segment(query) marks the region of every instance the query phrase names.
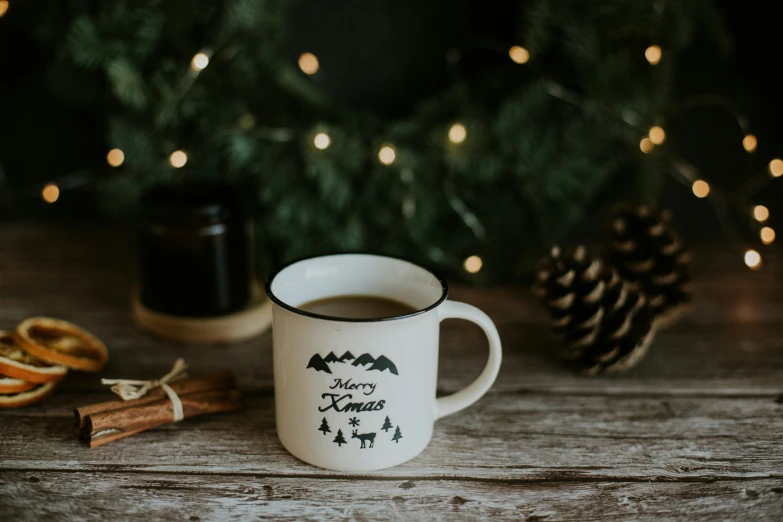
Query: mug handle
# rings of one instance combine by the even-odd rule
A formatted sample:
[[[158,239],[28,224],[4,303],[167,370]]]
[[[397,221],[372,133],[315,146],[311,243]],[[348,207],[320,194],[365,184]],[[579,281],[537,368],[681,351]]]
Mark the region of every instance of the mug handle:
[[[471,305],[461,302],[447,301],[437,308],[440,321],[451,318],[465,319],[474,323],[481,327],[487,337],[489,344],[489,356],[486,366],[477,379],[465,388],[453,394],[436,399],[436,409],[435,416],[436,420],[466,408],[475,402],[487,392],[494,382],[498,374],[502,357],[501,343],[497,329],[491,319],[481,310]]]

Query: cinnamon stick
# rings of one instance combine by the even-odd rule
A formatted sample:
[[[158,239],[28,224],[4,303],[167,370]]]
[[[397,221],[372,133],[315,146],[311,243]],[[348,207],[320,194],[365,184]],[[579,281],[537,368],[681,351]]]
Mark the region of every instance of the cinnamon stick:
[[[89,432],[85,434],[84,425],[86,417],[93,414],[147,404],[167,398],[165,391],[160,387],[147,393],[144,397],[130,401],[116,400],[85,406],[74,410],[74,429],[78,437],[82,440],[88,440]],[[180,396],[191,393],[212,390],[222,390],[236,388],[236,380],[232,370],[224,369],[209,374],[170,383],[171,388]]]
[[[82,432],[86,434],[90,449],[152,428],[173,422],[173,410],[171,401],[167,398],[121,408],[93,413],[82,417],[83,427]],[[242,393],[236,389],[202,391],[179,395],[183,407],[184,419],[204,414],[233,411],[242,408]]]

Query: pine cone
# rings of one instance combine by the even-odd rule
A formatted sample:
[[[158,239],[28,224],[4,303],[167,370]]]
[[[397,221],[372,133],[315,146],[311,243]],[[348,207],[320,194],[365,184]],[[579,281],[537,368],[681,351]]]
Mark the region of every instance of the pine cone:
[[[673,230],[670,222],[672,214],[667,210],[660,210],[646,206],[625,206],[617,209],[609,228],[609,233],[605,241],[606,260],[619,271],[621,276],[641,290],[647,295],[659,326],[673,322],[685,310],[691,299],[691,293],[687,284],[690,280],[690,255],[685,249],[677,233]]]
[[[579,246],[564,257],[558,247],[553,248],[550,256],[541,261],[533,289],[551,313],[555,332],[564,339],[565,347],[561,355],[575,367],[588,375],[623,371],[635,365],[645,354],[654,336],[653,317],[644,294],[622,280],[616,270],[606,266],[599,260],[590,259],[584,247]]]

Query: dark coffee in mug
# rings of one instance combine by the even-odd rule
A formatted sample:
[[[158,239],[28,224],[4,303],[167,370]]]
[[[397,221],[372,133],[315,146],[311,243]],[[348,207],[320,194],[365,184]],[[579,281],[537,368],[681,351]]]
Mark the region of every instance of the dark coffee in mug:
[[[409,305],[388,298],[363,295],[345,295],[331,297],[310,301],[297,307],[301,310],[325,316],[349,319],[382,319],[406,315],[418,311]]]

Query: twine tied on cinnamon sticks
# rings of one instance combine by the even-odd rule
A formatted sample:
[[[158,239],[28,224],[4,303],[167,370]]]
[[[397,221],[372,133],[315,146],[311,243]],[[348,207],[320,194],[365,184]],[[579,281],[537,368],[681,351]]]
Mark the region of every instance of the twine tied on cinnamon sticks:
[[[184,417],[181,400],[177,394],[167,383],[187,376],[187,366],[184,359],[180,358],[176,360],[171,371],[159,379],[148,381],[117,379],[101,379],[103,385],[112,385],[111,390],[125,401],[133,400],[141,398],[149,391],[160,386],[170,399],[172,404],[173,414],[173,422],[180,422]]]
[[[178,360],[170,372],[157,380],[143,381],[118,379],[107,382],[122,399],[85,406],[74,410],[74,428],[79,439],[86,442],[92,448],[159,426],[203,414],[234,411],[242,408],[242,393],[237,389],[235,375],[229,370],[222,370],[194,378],[185,378],[186,364]],[[177,403],[181,408],[181,412],[177,413]]]

